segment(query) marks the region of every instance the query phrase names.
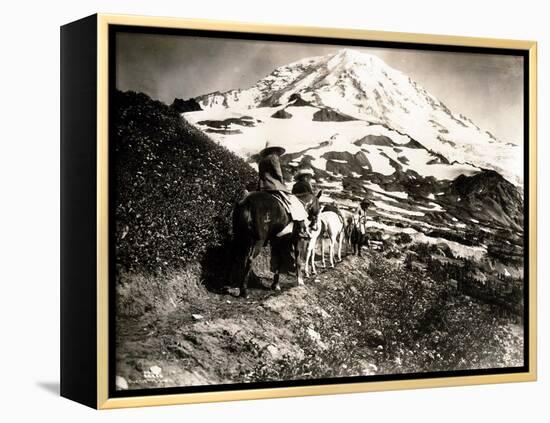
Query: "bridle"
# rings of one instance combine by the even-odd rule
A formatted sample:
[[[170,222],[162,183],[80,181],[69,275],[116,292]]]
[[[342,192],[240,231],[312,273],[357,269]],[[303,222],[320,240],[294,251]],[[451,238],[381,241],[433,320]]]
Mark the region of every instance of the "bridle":
[[[312,213],[311,208],[315,206],[315,202],[318,201],[317,197],[313,195],[304,206],[308,215],[309,224],[308,226],[308,230],[317,231],[319,223],[319,218],[321,211],[321,207],[317,206],[317,213]]]

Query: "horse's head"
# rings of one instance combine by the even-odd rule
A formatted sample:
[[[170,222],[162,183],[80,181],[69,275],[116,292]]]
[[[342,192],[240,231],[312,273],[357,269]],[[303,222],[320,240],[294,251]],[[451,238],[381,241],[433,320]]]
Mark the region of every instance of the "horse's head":
[[[317,231],[319,224],[319,217],[321,210],[321,206],[319,200],[322,195],[322,190],[320,190],[317,195],[309,194],[303,199],[305,208],[308,215],[309,225],[309,229],[312,231]]]

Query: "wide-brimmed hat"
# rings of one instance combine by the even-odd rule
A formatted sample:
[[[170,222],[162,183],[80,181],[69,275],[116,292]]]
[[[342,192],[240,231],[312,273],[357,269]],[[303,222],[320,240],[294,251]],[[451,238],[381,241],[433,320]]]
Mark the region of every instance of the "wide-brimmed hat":
[[[259,152],[260,156],[264,156],[268,154],[275,153],[282,155],[284,154],[286,150],[282,147],[268,140],[267,142],[266,140],[266,144],[264,149]]]
[[[298,169],[295,175],[295,177],[299,177],[303,175],[308,175],[313,176],[314,174],[314,173],[313,169],[309,168],[300,168],[302,169]]]

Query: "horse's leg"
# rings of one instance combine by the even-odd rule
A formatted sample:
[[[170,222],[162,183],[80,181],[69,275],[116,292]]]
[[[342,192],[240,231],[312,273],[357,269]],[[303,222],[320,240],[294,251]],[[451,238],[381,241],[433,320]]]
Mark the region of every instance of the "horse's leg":
[[[280,291],[281,289],[279,283],[280,276],[279,271],[279,270],[281,259],[279,255],[281,253],[277,251],[273,251],[273,245],[272,247],[272,256],[274,272],[272,286],[271,284],[271,289],[275,290],[276,291]]]
[[[350,252],[350,248],[351,244],[347,226],[345,229],[344,236],[345,250],[346,254],[349,254]]]
[[[244,269],[243,276],[241,282],[240,296],[246,298],[248,297],[248,281],[252,267],[253,260],[257,257],[261,250],[263,246],[263,241],[257,241],[253,246],[249,247],[245,255],[244,260]]]
[[[331,235],[330,233],[329,244],[329,259],[331,268],[333,268],[335,267],[334,262],[334,253],[335,255],[334,249],[336,242],[336,240],[332,233]]]
[[[251,269],[252,259],[252,252],[253,248],[249,247],[248,249],[243,252],[239,261],[239,265],[241,266],[242,271],[240,274],[240,290],[239,295],[244,298],[248,298],[248,292],[247,288],[248,284],[248,280]]]
[[[317,275],[316,267],[315,262],[316,247],[318,238],[318,236],[313,239],[312,241],[311,261],[312,271],[313,275]]]
[[[308,244],[306,256],[305,265],[305,276],[309,278],[310,277],[309,270],[309,264],[311,253],[311,244],[312,240],[311,239],[309,244]],[[312,267],[313,269],[313,266]]]
[[[325,268],[326,268],[325,257],[325,246],[324,239],[321,235],[320,241],[321,243],[321,249],[322,267]]]
[[[297,282],[299,286],[304,285],[302,274],[303,267],[304,263],[303,262],[304,254],[306,251],[308,241],[302,239],[298,239],[294,244],[295,262],[296,268]]]
[[[341,262],[342,260],[342,251],[343,237],[344,233],[343,232],[343,227],[342,230],[339,234],[338,243],[338,261]]]
[[[281,290],[279,283],[280,277],[279,269],[281,265],[283,259],[281,256],[281,246],[277,243],[272,242],[271,247],[271,254],[272,266],[274,273],[273,277],[273,281],[271,285],[271,289],[277,291]]]
[[[280,291],[281,289],[279,282],[280,276],[278,268],[274,273],[273,282],[271,286],[272,289],[276,291]]]

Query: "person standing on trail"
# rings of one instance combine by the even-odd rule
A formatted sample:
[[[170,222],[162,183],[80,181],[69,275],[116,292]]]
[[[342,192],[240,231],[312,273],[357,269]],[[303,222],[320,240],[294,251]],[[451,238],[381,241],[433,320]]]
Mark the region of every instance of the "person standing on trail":
[[[368,209],[372,204],[372,202],[368,199],[366,197],[360,202],[360,206],[358,209],[358,214],[366,217],[366,214]]]
[[[292,219],[298,227],[298,237],[308,237],[307,226],[305,222],[308,216],[304,206],[300,200],[295,196],[290,194],[288,189],[285,184],[279,157],[285,153],[286,149],[267,141],[265,148],[259,152],[260,160],[258,165],[259,173],[259,182],[258,187],[260,191],[266,191],[274,195],[283,203],[290,214]]]
[[[309,193],[313,195],[314,194],[313,189],[311,182],[314,174],[313,170],[310,168],[300,168],[295,175],[295,179],[296,181],[292,189],[292,193],[295,194]]]
[[[366,232],[367,214],[368,208],[372,205],[372,201],[365,197],[360,203],[355,211],[354,222],[361,228],[361,232],[364,236]]]

